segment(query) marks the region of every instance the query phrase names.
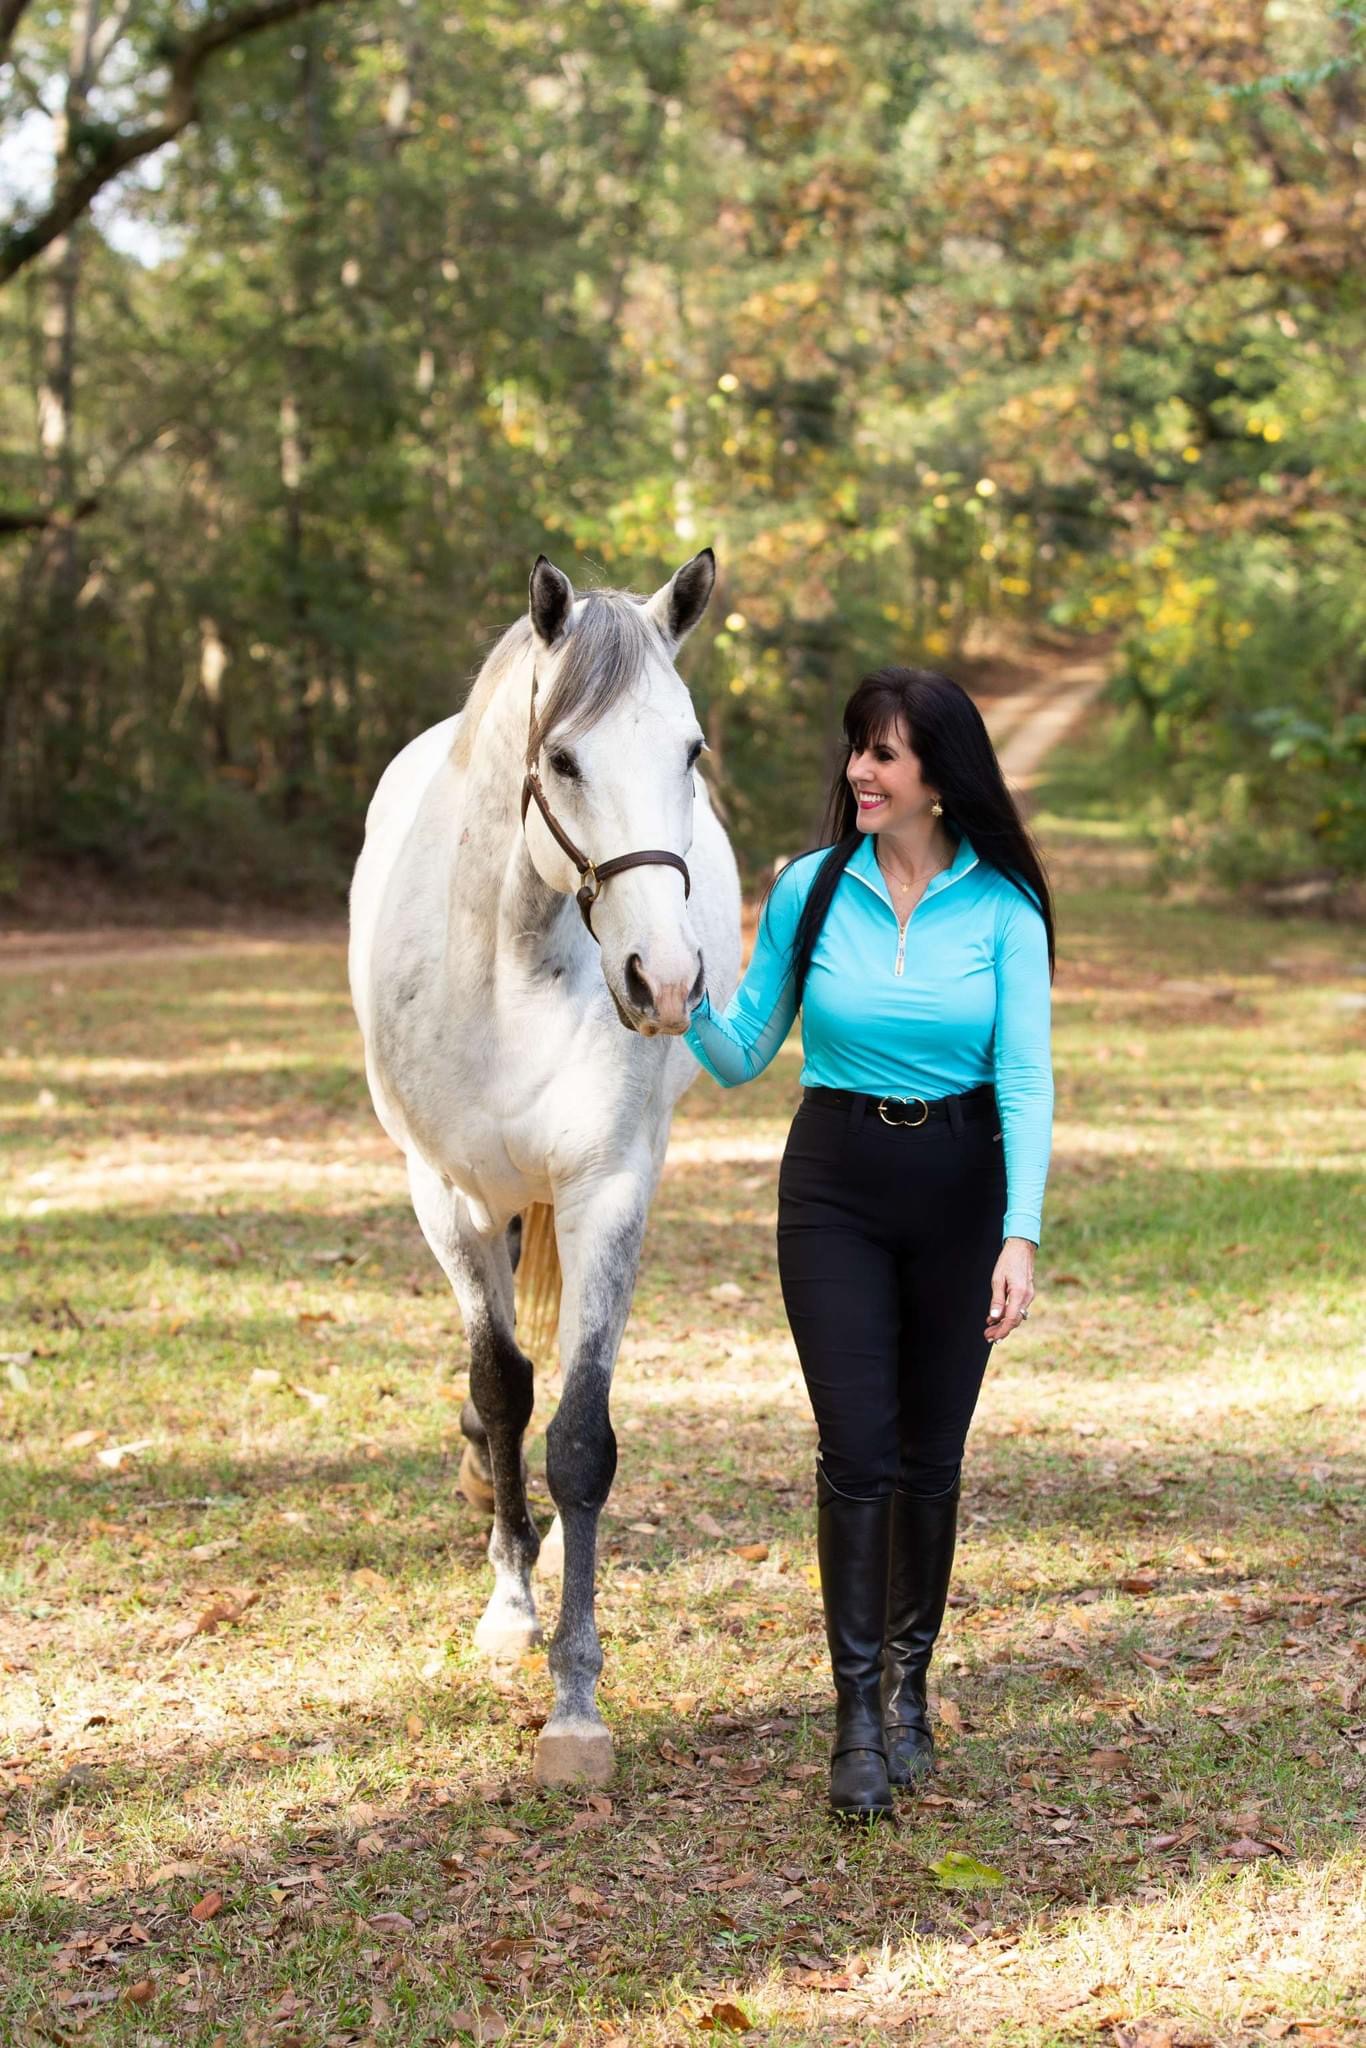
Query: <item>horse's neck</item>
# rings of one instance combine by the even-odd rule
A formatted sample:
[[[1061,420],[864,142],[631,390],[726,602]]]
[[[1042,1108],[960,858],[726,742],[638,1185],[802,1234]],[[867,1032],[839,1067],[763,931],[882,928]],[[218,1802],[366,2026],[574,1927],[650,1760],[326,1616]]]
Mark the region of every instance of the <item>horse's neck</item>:
[[[537,939],[554,920],[566,900],[548,888],[532,866],[522,831],[521,800],[530,709],[532,665],[529,651],[487,689],[485,677],[477,685],[466,714],[474,719],[472,731],[459,733],[451,758],[463,767],[460,833],[454,856],[450,895],[451,934],[457,958],[467,965],[476,954],[490,955],[499,947]]]

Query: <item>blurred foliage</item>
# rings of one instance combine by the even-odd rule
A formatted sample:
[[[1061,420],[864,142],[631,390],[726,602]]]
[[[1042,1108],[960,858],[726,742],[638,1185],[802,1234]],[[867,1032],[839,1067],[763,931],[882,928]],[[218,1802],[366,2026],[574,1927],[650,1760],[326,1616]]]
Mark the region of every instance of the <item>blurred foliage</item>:
[[[1361,13],[1265,0],[882,0],[551,0],[533,15],[497,0],[452,13],[428,0],[332,10],[227,53],[202,87],[200,123],[81,226],[68,379],[50,357],[57,267],[35,264],[0,302],[0,502],[54,515],[0,550],[0,835],[10,847],[94,852],[132,875],[166,870],[278,894],[345,870],[374,780],[404,739],[457,704],[488,643],[523,604],[528,565],[542,547],[576,577],[651,587],[703,542],[717,546],[723,584],[687,661],[737,842],[752,875],[814,836],[841,703],[863,667],[890,658],[953,667],[970,632],[1105,631],[1124,647],[1117,678],[1169,861],[1255,882],[1362,872]],[[7,130],[60,101],[70,57],[60,17],[41,15],[0,81]],[[88,118],[120,119],[118,51]],[[42,437],[58,414],[67,434],[60,463]]]

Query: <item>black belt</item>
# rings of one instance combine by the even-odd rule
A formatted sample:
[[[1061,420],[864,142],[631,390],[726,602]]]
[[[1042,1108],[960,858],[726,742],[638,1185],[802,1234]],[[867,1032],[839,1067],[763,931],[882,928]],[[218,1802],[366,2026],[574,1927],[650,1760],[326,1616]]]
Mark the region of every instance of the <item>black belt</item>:
[[[987,1083],[962,1094],[929,1100],[888,1095],[881,1097],[848,1090],[808,1086],[804,1091],[804,1102],[814,1107],[844,1108],[862,1114],[876,1113],[884,1123],[899,1128],[917,1128],[931,1121],[947,1121],[955,1127],[960,1121],[984,1120],[998,1115],[994,1085]]]

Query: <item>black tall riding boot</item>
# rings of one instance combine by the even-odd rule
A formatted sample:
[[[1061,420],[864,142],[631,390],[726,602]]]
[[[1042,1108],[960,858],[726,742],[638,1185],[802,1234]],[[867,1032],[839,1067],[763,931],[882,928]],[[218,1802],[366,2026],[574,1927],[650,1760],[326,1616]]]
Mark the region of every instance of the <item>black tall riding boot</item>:
[[[865,1500],[850,1498],[835,1489],[817,1465],[817,1547],[827,1632],[836,1696],[836,1728],[831,1760],[830,1805],[844,1819],[870,1821],[893,1808],[888,1779],[880,1691],[887,1608],[887,1578],[892,1505],[890,1499]]]
[[[887,1625],[882,1694],[888,1777],[893,1786],[915,1785],[933,1769],[934,1747],[927,1711],[927,1674],[944,1613],[955,1549],[960,1482],[940,1497],[922,1498],[897,1490],[893,1498]]]

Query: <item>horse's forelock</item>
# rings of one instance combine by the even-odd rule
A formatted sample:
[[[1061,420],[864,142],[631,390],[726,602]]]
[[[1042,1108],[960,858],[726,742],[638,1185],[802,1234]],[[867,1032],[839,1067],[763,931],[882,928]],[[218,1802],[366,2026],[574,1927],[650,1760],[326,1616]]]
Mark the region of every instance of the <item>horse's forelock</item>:
[[[527,760],[533,760],[552,731],[558,739],[571,740],[589,730],[626,693],[641,674],[652,655],[668,657],[664,642],[637,598],[620,591],[592,591],[583,595],[580,610],[571,627],[553,686],[545,700],[530,737]]]

